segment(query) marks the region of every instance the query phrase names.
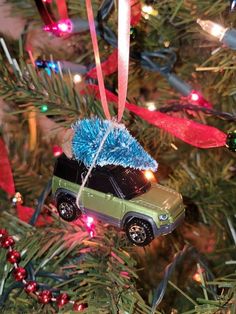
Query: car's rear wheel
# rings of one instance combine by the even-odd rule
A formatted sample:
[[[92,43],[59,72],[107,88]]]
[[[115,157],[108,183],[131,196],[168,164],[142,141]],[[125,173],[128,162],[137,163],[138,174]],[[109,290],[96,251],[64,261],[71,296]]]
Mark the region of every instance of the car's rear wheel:
[[[153,239],[154,238],[152,228],[150,224],[146,221],[141,219],[135,218],[134,218],[126,224],[125,228],[128,239],[133,243],[138,246],[144,246],[150,243]]]
[[[77,207],[75,198],[71,196],[67,195],[62,195],[64,196],[59,196],[57,200],[57,209],[59,214],[61,218],[69,222],[73,221],[77,219],[82,215],[81,210]]]

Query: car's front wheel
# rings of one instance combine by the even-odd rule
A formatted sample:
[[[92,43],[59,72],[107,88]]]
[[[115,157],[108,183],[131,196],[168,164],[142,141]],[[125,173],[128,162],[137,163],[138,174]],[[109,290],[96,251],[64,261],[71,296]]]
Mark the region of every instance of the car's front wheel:
[[[59,196],[57,202],[57,209],[59,214],[61,218],[69,222],[71,222],[79,218],[79,217],[82,214],[79,208],[77,207],[75,198],[72,197],[67,195],[62,195],[64,196]]]
[[[129,240],[133,243],[138,246],[144,246],[150,243],[153,239],[154,238],[152,228],[150,224],[146,221],[141,219],[135,218],[134,218],[126,224],[125,228],[126,230],[126,234]]]

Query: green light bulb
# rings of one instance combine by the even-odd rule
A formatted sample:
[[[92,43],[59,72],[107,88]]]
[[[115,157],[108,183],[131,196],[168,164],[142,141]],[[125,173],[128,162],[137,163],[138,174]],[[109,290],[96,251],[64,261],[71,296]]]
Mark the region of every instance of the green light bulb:
[[[48,106],[45,104],[44,104],[40,107],[40,111],[43,113],[47,112],[48,110]]]

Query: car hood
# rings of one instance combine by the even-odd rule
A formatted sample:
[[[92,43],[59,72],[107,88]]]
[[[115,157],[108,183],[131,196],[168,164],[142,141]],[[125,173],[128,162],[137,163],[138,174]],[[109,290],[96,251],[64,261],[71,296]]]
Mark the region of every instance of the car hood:
[[[160,210],[173,216],[177,216],[183,209],[182,196],[178,193],[175,191],[171,189],[158,184],[152,184],[152,186],[150,190],[143,194],[139,196],[132,199],[131,201],[142,206],[148,207],[148,208],[160,211]]]

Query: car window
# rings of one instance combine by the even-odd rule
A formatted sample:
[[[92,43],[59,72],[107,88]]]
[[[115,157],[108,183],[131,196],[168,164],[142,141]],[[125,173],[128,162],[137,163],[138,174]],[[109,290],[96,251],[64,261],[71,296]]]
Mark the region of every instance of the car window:
[[[151,188],[151,184],[145,177],[143,172],[137,169],[125,168],[121,167],[117,167],[112,170],[111,169],[112,178],[115,184],[119,189],[122,192],[120,192],[123,196],[123,198],[127,199],[131,199],[146,192]]]
[[[94,189],[101,192],[106,193],[112,194],[116,196],[118,196],[111,182],[109,174],[106,174],[97,172],[97,173],[92,174],[89,178],[88,183],[88,188]]]
[[[61,178],[72,182],[76,182],[77,174],[77,162],[69,160],[69,159],[62,158],[58,158],[54,171],[54,175],[55,175]]]

